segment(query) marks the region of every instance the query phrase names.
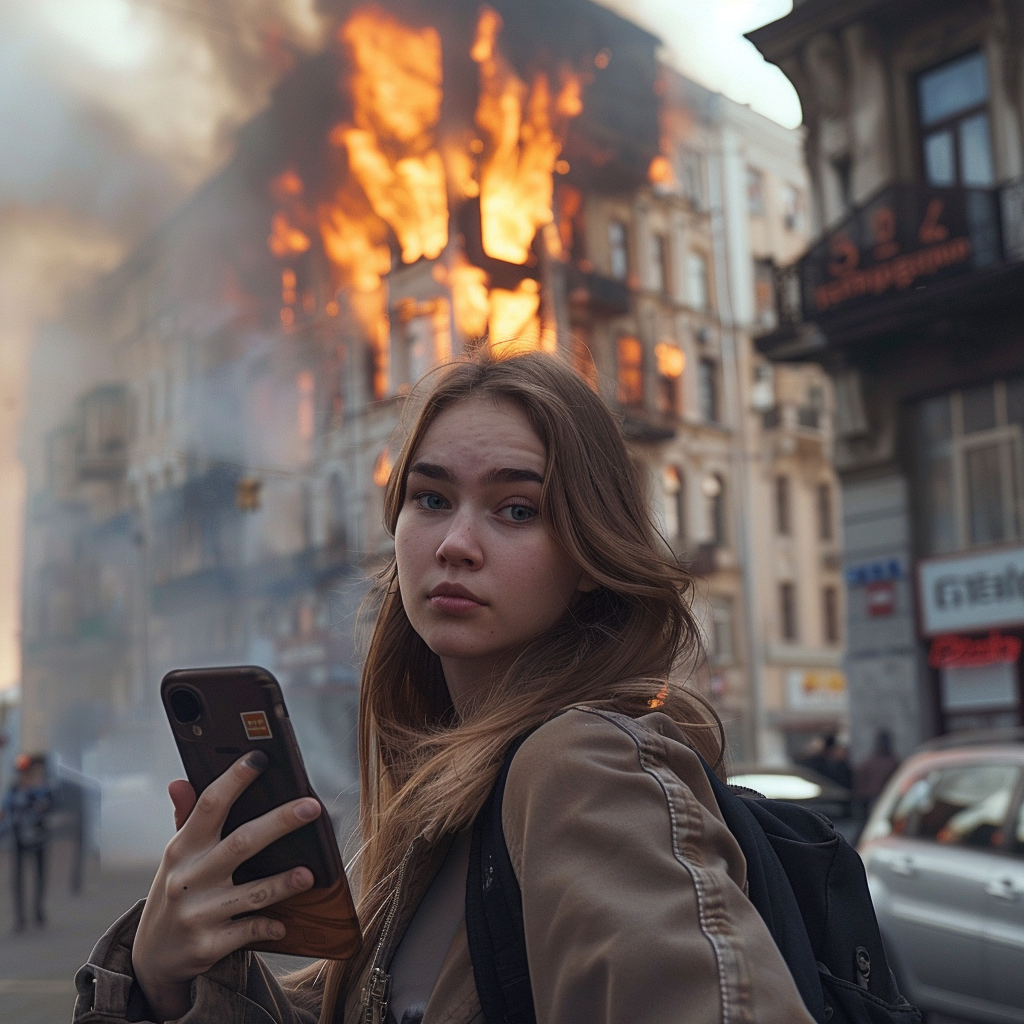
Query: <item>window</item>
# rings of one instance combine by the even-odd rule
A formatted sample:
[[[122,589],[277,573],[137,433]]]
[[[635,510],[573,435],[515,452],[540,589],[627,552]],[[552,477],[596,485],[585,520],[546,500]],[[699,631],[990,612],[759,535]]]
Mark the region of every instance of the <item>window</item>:
[[[619,220],[611,220],[608,228],[610,273],[613,278],[623,281],[628,277],[629,271],[628,244],[628,229],[625,223]]]
[[[718,474],[714,474],[705,477],[701,484],[707,504],[707,517],[710,543],[715,547],[722,547],[727,546],[726,490],[723,478]]]
[[[839,608],[838,589],[834,586],[826,586],[822,592],[823,632],[823,639],[826,645],[837,645],[840,641]]]
[[[818,539],[823,542],[832,542],[834,538],[834,518],[832,492],[831,483],[823,482],[817,485],[816,494],[816,499],[818,526]]]
[[[979,187],[992,186],[994,179],[991,151],[988,108],[989,91],[986,56],[976,52],[956,59],[923,74],[918,79],[918,99],[925,178],[929,184],[940,186],[961,185]]]
[[[656,232],[651,235],[650,242],[650,282],[652,290],[667,295],[671,293],[670,258],[669,241],[667,236],[660,232]]]
[[[344,478],[340,472],[334,472],[328,477],[327,492],[327,544],[329,548],[344,551],[347,541],[346,523],[348,506]]]
[[[708,261],[704,255],[690,251],[687,258],[688,284],[688,297],[691,304],[696,310],[705,311],[709,309]]]
[[[1024,376],[941,395],[918,404],[913,411],[916,465],[915,493],[919,523],[926,554],[939,554],[967,547],[1016,541],[1024,535]]]
[[[704,180],[704,161],[701,153],[691,149],[684,149],[681,157],[683,194],[695,211],[702,211],[706,206]]]
[[[776,325],[775,297],[774,292],[774,262],[770,259],[763,260],[759,259],[754,261],[754,307],[755,327],[759,330],[767,331],[773,329]]]
[[[748,208],[749,213],[754,216],[762,216],[766,213],[764,177],[762,172],[752,167],[748,167],[746,173]]]
[[[1007,845],[1004,824],[1018,779],[1018,769],[1010,765],[979,765],[963,765],[936,770],[912,783],[897,802],[890,820],[891,832],[896,835],[937,842],[943,844],[997,850]]]
[[[712,661],[717,664],[729,663],[735,658],[734,641],[734,610],[732,597],[724,595],[711,595],[710,600],[710,617],[708,633],[709,655]]]
[[[784,225],[787,230],[796,231],[803,229],[803,199],[802,192],[795,186],[789,183],[785,183],[782,188],[782,201]]]
[[[794,643],[798,638],[796,599],[795,584],[788,582],[779,584],[778,592],[779,608],[779,623],[781,640]]]
[[[792,533],[790,481],[787,476],[777,476],[774,481],[775,526],[777,535],[788,536]]]
[[[654,349],[658,376],[658,384],[657,403],[659,412],[677,418],[681,411],[681,382],[685,364],[685,353],[676,345],[669,342],[659,342]]]
[[[703,358],[698,362],[698,395],[699,411],[705,423],[719,423],[719,411],[717,377],[717,364],[713,359]]]
[[[617,345],[618,367],[618,399],[621,404],[629,406],[639,406],[643,404],[644,398],[643,363],[643,346],[637,338],[630,336],[620,336]]]
[[[664,513],[666,536],[671,540],[681,542],[685,537],[686,529],[684,476],[682,471],[678,466],[668,465],[663,468]]]

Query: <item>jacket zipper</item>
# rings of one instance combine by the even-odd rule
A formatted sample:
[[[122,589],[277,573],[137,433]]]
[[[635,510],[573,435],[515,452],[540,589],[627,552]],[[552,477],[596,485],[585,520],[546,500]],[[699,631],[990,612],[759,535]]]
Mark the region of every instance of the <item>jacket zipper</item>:
[[[390,898],[390,903],[374,956],[371,969],[363,991],[363,1010],[361,1016],[363,1024],[384,1024],[390,999],[391,976],[383,967],[382,954],[400,903],[402,888],[407,867],[416,844],[415,840],[408,848],[399,868],[395,889]]]

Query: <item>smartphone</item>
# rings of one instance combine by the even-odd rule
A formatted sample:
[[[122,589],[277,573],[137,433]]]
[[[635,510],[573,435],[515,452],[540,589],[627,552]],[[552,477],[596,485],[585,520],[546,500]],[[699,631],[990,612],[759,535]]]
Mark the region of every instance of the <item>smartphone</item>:
[[[228,835],[239,826],[287,802],[304,797],[319,799],[310,785],[279,683],[269,671],[256,665],[173,670],[161,682],[161,697],[187,776],[197,795],[250,750],[264,751],[269,765],[234,802],[221,834]],[[279,838],[239,866],[232,875],[238,885],[305,865],[313,873],[314,888],[259,912],[285,922],[289,933],[284,940],[249,947],[312,956],[348,956],[359,946],[359,929],[335,834],[323,802],[319,818]]]

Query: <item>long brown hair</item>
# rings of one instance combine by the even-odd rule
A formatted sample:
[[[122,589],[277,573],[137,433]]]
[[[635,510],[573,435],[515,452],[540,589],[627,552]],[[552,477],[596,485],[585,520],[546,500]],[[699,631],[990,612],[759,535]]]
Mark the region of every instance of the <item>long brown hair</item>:
[[[554,357],[534,352],[499,361],[485,349],[470,358],[441,367],[420,384],[417,411],[392,470],[384,498],[385,525],[392,536],[403,504],[409,467],[427,430],[445,410],[469,398],[484,395],[517,404],[546,448],[547,462],[540,502],[540,517],[556,540],[597,587],[581,597],[558,623],[530,641],[487,695],[459,718],[449,696],[440,662],[415,631],[404,612],[394,557],[377,578],[379,608],[362,673],[359,712],[362,847],[357,858],[360,921],[372,922],[386,902],[408,843],[421,833],[433,841],[469,825],[486,799],[506,750],[514,738],[576,704],[599,706],[637,717],[656,707],[685,728],[689,739],[713,766],[723,761],[724,735],[720,721],[705,700],[674,678],[700,660],[700,633],[690,608],[691,578],[659,537],[650,515],[644,471],[629,453],[616,422],[601,400],[569,367]],[[344,974],[341,964],[329,971],[321,1021],[330,1020]]]

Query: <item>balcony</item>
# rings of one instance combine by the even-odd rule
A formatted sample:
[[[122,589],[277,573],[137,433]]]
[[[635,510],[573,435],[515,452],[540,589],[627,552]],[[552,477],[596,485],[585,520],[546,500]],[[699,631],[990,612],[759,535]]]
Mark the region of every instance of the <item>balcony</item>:
[[[589,306],[593,312],[605,315],[621,315],[629,312],[631,296],[630,288],[625,282],[610,278],[591,272],[585,272],[576,267],[570,267],[566,276],[570,303]]]
[[[773,406],[761,413],[762,428],[776,455],[798,454],[812,458],[820,458],[824,455],[823,412],[820,407],[812,405],[798,405],[785,403]]]
[[[992,281],[1024,259],[1024,179],[993,189],[941,188],[905,183],[886,187],[819,240],[797,264],[775,270],[775,295],[780,327],[757,340],[759,351],[783,358],[806,357],[826,343],[851,341],[873,331],[936,315],[936,303],[966,292],[971,301],[984,302],[977,285]]]

